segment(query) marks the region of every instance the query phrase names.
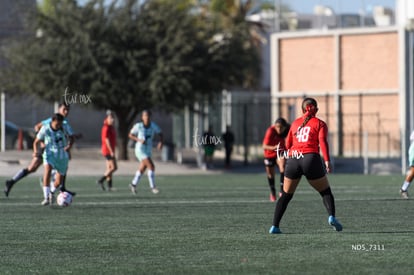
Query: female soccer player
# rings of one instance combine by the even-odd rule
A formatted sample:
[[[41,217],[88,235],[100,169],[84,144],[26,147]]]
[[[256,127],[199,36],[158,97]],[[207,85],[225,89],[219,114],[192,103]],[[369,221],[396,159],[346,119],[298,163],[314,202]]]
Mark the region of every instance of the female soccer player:
[[[285,163],[285,159],[283,155],[285,148],[285,138],[287,133],[289,129],[289,125],[284,118],[278,118],[273,125],[268,128],[265,134],[262,145],[264,150],[264,162],[267,178],[271,193],[270,194],[270,201],[276,201],[275,174],[275,165],[277,164],[279,169],[280,175],[280,189],[279,198],[283,188],[284,175]]]
[[[410,136],[410,140],[411,142],[408,153],[409,157],[409,161],[410,169],[406,175],[406,177],[400,190],[401,197],[404,199],[408,199],[409,198],[408,193],[408,189],[411,183],[414,178],[414,131],[413,131]]]
[[[136,123],[131,130],[128,137],[136,142],[135,147],[135,154],[137,158],[140,163],[137,171],[130,185],[131,191],[134,194],[136,194],[136,187],[140,180],[141,176],[145,171],[148,167],[148,177],[150,186],[153,193],[156,194],[160,191],[156,188],[155,181],[155,167],[153,162],[151,158],[152,154],[152,141],[156,133],[159,137],[159,142],[157,146],[158,149],[161,150],[163,143],[163,136],[160,127],[155,123],[151,121],[151,112],[145,109],[142,113],[142,122]]]
[[[117,170],[117,165],[115,153],[116,141],[116,130],[114,126],[114,119],[113,114],[109,112],[104,120],[104,124],[101,130],[101,147],[102,153],[106,160],[106,170],[104,174],[97,182],[104,192],[105,190],[104,182],[106,179],[108,186],[108,191],[113,191],[113,186],[112,177],[113,173]]]
[[[51,123],[42,127],[37,135],[33,145],[34,150],[33,155],[35,156],[39,154],[39,147],[44,147],[43,154],[42,153],[44,167],[43,188],[44,199],[41,204],[44,205],[48,205],[53,203],[53,192],[50,191],[50,178],[52,169],[57,170],[54,186],[59,186],[62,182],[68,168],[69,156],[68,152],[72,146],[71,142],[67,142],[66,134],[62,127],[64,119],[62,115],[57,113],[51,118]],[[45,146],[38,146],[42,144]]]
[[[327,138],[328,131],[326,123],[315,117],[318,110],[316,99],[311,98],[305,98],[302,103],[302,110],[304,115],[293,122],[289,131],[286,141],[286,148],[288,151],[288,157],[285,168],[285,175],[282,195],[276,204],[274,215],[273,224],[268,233],[275,234],[281,233],[279,224],[284,213],[298,185],[302,175],[305,176],[312,187],[319,192],[322,197],[324,206],[325,206],[329,215],[328,222],[337,231],[342,231],[342,226],[335,217],[335,206],[334,199],[326,174],[331,171],[329,149]],[[325,161],[326,171],[319,155],[319,148],[320,147]]]
[[[24,168],[20,170],[10,179],[6,181],[5,186],[4,192],[6,197],[8,197],[13,185],[25,177],[32,173],[36,172],[42,163],[42,150],[36,150],[39,154],[33,156],[32,160],[28,167]],[[58,107],[58,113],[64,117],[62,126],[66,134],[69,138],[71,143],[73,143],[75,136],[71,127],[67,119],[70,110],[70,106],[65,103],[60,103]],[[50,124],[52,119],[48,118],[36,124],[34,128],[37,133],[40,130],[42,126],[46,126]],[[62,184],[62,188],[65,189],[64,182],[63,180]],[[74,195],[74,192],[69,192]]]

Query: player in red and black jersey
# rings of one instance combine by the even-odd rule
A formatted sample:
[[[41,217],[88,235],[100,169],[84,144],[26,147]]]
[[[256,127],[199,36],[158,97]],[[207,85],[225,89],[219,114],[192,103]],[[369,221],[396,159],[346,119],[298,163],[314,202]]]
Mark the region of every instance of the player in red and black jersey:
[[[117,170],[117,165],[115,152],[116,144],[116,130],[114,126],[114,117],[112,113],[108,112],[106,117],[104,121],[104,124],[101,130],[101,148],[102,154],[106,160],[106,170],[101,178],[96,183],[105,191],[104,181],[106,180],[108,185],[108,191],[112,191],[114,190],[112,186],[113,185],[112,178],[113,173]]]
[[[285,139],[290,127],[286,120],[282,118],[278,118],[273,125],[269,127],[266,131],[262,146],[264,150],[264,163],[266,171],[268,182],[271,192],[270,197],[270,201],[276,201],[275,174],[275,165],[277,164],[279,169],[280,175],[280,191],[279,196],[281,195],[284,178],[285,160],[283,153],[285,149]]]
[[[282,195],[276,204],[274,215],[273,224],[268,233],[275,234],[280,233],[279,224],[284,213],[298,185],[302,175],[305,176],[312,187],[319,192],[322,197],[324,206],[325,206],[329,215],[328,222],[337,231],[342,231],[342,226],[335,217],[335,207],[334,198],[326,175],[331,169],[328,143],[327,138],[328,131],[326,123],[315,116],[318,110],[316,99],[311,98],[305,98],[302,103],[303,116],[295,120],[292,124],[286,140],[286,146],[288,158],[286,162],[284,183]],[[321,149],[325,163],[325,168],[322,162],[319,152]]]

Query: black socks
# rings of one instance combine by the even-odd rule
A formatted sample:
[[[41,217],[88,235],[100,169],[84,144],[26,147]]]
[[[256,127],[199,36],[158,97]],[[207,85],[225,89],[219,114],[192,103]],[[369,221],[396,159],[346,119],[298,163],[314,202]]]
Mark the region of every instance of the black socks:
[[[283,191],[282,190],[282,195],[279,199],[276,204],[274,215],[273,224],[274,226],[279,227],[279,224],[282,217],[289,203],[293,196],[293,194],[286,193]]]
[[[268,178],[268,182],[271,192],[272,195],[275,196],[276,196],[275,181],[275,179],[273,178]]]
[[[335,207],[334,198],[332,193],[330,187],[329,187],[323,191],[320,192],[320,196],[321,195],[323,199],[323,203],[327,211],[330,216],[335,216]]]

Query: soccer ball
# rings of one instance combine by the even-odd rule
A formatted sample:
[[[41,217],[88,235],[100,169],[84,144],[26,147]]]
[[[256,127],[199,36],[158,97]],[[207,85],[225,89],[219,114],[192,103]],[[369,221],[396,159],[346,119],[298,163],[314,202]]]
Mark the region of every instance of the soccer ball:
[[[57,197],[57,205],[64,207],[65,207],[69,206],[72,202],[72,195],[69,193],[65,191],[66,192],[60,192],[58,196]]]

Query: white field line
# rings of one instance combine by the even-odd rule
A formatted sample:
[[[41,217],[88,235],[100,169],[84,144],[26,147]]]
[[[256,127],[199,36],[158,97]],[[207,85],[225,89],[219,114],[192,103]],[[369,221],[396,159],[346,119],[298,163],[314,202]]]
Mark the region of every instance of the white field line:
[[[208,204],[214,204],[218,205],[222,204],[243,204],[272,203],[265,199],[237,200],[173,200],[159,200],[149,201],[146,199],[145,201],[141,201],[137,198],[136,200],[116,201],[109,201],[77,202],[76,197],[71,207],[75,206],[111,206],[134,205],[139,205],[143,206],[148,205],[186,205],[195,204],[199,205]],[[17,206],[15,207],[41,206],[39,199],[39,203],[27,202],[8,202],[0,201],[0,210],[2,206]],[[373,199],[369,198],[356,198],[350,200],[355,201],[373,201],[378,200],[377,198]],[[335,199],[335,201],[349,201],[349,199]],[[56,204],[54,206],[58,207]]]
[[[230,201],[216,200],[170,200],[164,201],[160,200],[154,201],[139,201],[138,199],[133,201],[127,200],[129,201],[108,201],[80,202],[76,202],[76,198],[71,206],[97,206],[128,205],[175,205],[198,204],[231,204],[235,203],[246,204],[261,203],[270,202],[267,200],[234,200]],[[32,203],[18,202],[14,203],[10,202],[5,202],[7,203],[0,202],[0,209],[2,205],[4,206],[40,206],[40,200],[39,203]]]

